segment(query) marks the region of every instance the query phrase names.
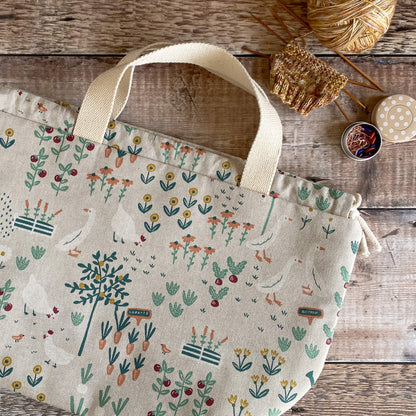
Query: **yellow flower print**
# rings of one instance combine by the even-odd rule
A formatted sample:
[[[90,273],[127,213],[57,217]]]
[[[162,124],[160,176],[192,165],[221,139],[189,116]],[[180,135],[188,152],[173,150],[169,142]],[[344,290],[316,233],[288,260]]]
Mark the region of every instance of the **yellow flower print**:
[[[154,172],[156,170],[156,166],[153,164],[149,164],[146,166],[146,170],[149,172]]]
[[[99,295],[102,299],[103,298],[105,297],[105,292],[100,292]]]
[[[211,203],[212,198],[211,197],[210,195],[205,195],[203,198],[203,202],[207,204]]]
[[[9,128],[5,130],[5,135],[8,137],[12,137],[14,134],[14,130],[10,128]]]
[[[187,210],[183,212],[183,217],[186,219],[191,217],[191,211]]]
[[[241,348],[238,348],[234,349],[234,352],[236,356],[240,356],[242,352],[242,349]]]
[[[42,367],[41,365],[37,365],[33,367],[33,372],[36,374],[40,374],[42,371]]]
[[[157,222],[159,219],[159,215],[157,213],[153,213],[150,217],[150,221],[153,223]]]
[[[281,365],[285,363],[286,362],[284,358],[281,356],[280,356],[278,360],[279,364],[281,364]]]
[[[13,381],[12,383],[12,387],[14,391],[19,390],[21,387],[22,383],[19,381]]]
[[[171,199],[170,197],[169,204],[172,206],[176,206],[178,203],[178,198],[176,197],[172,197]]]
[[[228,399],[227,398],[228,402],[232,405],[235,405],[237,401],[237,395],[232,395],[232,393]]]
[[[132,141],[135,145],[139,145],[140,144],[142,140],[140,136],[135,136],[132,140]]]
[[[258,375],[255,375],[251,376],[252,381],[255,383],[257,383],[259,381],[259,377]]]
[[[245,416],[252,416],[251,413],[252,412],[246,411],[244,415]]]
[[[236,184],[240,184],[241,182],[241,175],[236,175],[234,179],[236,183]]]
[[[246,349],[244,349],[244,354],[246,357],[250,356],[251,352],[250,350]]]
[[[281,383],[280,383],[283,388],[286,388],[288,384],[288,381],[286,380],[282,380]]]
[[[81,289],[85,288],[85,285],[82,281],[79,285],[80,290]]]
[[[296,387],[297,383],[293,380],[291,380],[290,383],[290,387],[292,388]]]
[[[198,189],[196,188],[190,188],[189,191],[188,190],[190,196],[196,196],[198,193]]]
[[[41,393],[39,393],[36,397],[37,400],[41,402],[45,401],[45,394]]]
[[[268,349],[263,349],[265,350],[261,350],[260,352],[263,357],[266,357],[267,356],[269,351]]]
[[[115,121],[110,121],[108,124],[108,129],[112,130],[113,129],[114,129],[116,125]]]
[[[113,298],[112,297],[109,301],[110,304],[114,304],[115,303],[115,299]]]
[[[222,168],[225,170],[231,169],[230,168],[231,165],[229,161],[224,161],[222,164]]]
[[[103,267],[105,263],[102,259],[100,262],[99,260],[99,266],[102,267]]]
[[[244,410],[247,406],[248,407],[249,404],[247,400],[245,400],[241,399],[240,401],[240,405]]]
[[[278,352],[275,350],[271,350],[271,356],[274,358],[278,357]]]
[[[152,196],[150,194],[146,194],[143,196],[143,200],[146,202],[150,202],[152,200]]]
[[[172,172],[168,172],[165,176],[166,180],[169,181],[173,181],[175,177],[174,173]]]
[[[3,366],[5,366],[6,367],[11,365],[12,364],[12,360],[11,357],[7,356],[3,358],[2,362]]]
[[[123,275],[119,275],[118,278],[119,281],[121,281],[125,278],[124,277]]]
[[[95,276],[95,280],[99,281],[101,279],[101,275],[100,274],[96,274]]]
[[[264,375],[262,375],[261,378],[261,383],[264,384],[268,382],[268,377]]]

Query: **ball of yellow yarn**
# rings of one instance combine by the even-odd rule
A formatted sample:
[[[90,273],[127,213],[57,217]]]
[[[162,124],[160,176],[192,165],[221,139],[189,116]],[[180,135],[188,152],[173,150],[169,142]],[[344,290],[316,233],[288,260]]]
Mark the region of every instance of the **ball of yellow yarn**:
[[[390,24],[395,8],[396,0],[308,0],[307,16],[309,24],[320,42],[329,49],[339,52],[346,53],[359,53],[372,48],[378,40],[387,30]]]

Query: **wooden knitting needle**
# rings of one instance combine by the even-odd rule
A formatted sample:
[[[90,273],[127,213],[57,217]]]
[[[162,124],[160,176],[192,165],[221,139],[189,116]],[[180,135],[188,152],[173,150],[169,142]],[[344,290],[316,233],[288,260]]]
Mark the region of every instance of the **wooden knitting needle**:
[[[366,106],[362,103],[355,97],[353,95],[343,88],[340,90],[342,91],[348,95],[351,99],[361,106],[364,110],[368,112],[368,110]]]
[[[283,27],[288,34],[291,39],[294,40],[294,37],[287,26],[278,14],[272,7],[271,10],[274,16]]]
[[[340,104],[339,104],[337,100],[334,101],[334,102],[343,115],[349,124],[350,123],[351,123],[350,119],[348,117],[345,112],[342,108]]]
[[[254,14],[250,13],[252,17],[269,31],[274,34],[277,38],[286,44],[289,43],[279,35],[265,23],[257,17]]]
[[[341,58],[351,66],[358,72],[374,85],[379,90],[382,92],[385,92],[371,77],[366,74],[354,64],[346,57],[341,53],[340,52],[336,52]]]
[[[385,92],[371,77],[366,74],[360,69],[341,53],[336,51],[335,51],[339,56],[353,68],[363,76],[379,90],[382,92]],[[306,28],[310,30],[312,30],[309,24],[306,22],[294,12],[283,3],[279,0],[276,0],[279,5],[283,8],[293,17],[299,22]]]
[[[360,82],[354,80],[348,79],[348,82],[352,84],[358,85],[364,87],[375,90],[378,90],[378,88],[374,86],[370,85]]]
[[[271,55],[264,54],[260,52],[249,49],[243,46],[242,49],[242,50],[246,51],[255,55],[257,55],[267,58],[271,57],[269,56]]]

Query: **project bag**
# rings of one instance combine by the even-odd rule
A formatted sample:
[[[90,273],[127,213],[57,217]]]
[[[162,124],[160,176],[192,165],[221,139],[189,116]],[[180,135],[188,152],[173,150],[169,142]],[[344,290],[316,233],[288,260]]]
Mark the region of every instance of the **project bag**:
[[[357,210],[361,198],[276,170],[282,142],[281,121],[266,96],[235,57],[216,46],[192,43],[167,47],[142,55],[139,51],[130,52],[118,65],[100,75],[89,88],[80,109],[64,103],[51,101],[21,90],[2,88],[0,94],[0,308],[0,386],[80,415],[226,416],[279,416],[289,409],[313,386],[325,362],[363,232],[364,223]],[[255,95],[260,106],[260,124],[247,161],[115,120],[127,102],[135,65],[178,61],[199,65]]]

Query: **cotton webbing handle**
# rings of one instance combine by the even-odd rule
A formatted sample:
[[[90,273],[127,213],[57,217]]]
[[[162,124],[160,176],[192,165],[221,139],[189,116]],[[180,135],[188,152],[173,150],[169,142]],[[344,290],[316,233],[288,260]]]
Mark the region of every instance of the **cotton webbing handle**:
[[[132,70],[135,66],[153,63],[188,63],[200,66],[256,96],[260,111],[260,121],[256,136],[249,153],[243,173],[240,186],[253,191],[263,193],[269,193],[274,178],[281,149],[282,141],[282,129],[280,119],[276,111],[260,88],[237,59],[223,49],[212,45],[200,43],[187,43],[165,47],[149,53],[143,56],[131,55],[132,60],[126,56],[125,61],[99,75],[91,84],[84,98],[74,129],[73,134],[95,142],[102,143],[107,125],[112,115],[118,116],[124,107],[130,91],[132,78]]]

